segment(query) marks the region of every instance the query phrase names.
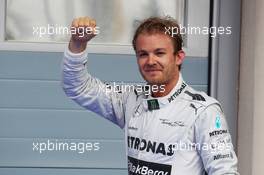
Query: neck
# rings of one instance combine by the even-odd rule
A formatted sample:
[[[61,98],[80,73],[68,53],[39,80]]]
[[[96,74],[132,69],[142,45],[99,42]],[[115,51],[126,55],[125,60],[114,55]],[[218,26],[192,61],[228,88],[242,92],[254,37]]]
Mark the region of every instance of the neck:
[[[176,85],[178,82],[179,78],[179,74],[177,75],[176,75],[175,79],[172,79],[174,80],[169,82],[169,83],[164,84],[164,85],[163,89],[156,92],[152,92],[152,97],[162,97],[168,95],[171,91]]]

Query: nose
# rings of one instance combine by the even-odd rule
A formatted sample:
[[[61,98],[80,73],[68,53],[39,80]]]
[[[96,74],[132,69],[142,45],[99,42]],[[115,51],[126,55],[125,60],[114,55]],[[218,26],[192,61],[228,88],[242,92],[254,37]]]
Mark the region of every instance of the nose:
[[[147,60],[147,64],[150,65],[152,65],[156,64],[155,54],[154,56],[154,54],[150,54]]]

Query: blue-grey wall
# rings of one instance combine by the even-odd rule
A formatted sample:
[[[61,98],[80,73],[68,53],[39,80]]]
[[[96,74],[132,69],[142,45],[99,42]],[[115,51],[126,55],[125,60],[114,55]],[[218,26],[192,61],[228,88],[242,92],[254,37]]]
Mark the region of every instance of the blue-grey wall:
[[[60,85],[61,74],[60,70],[62,57],[63,53],[22,52],[0,51],[0,175],[19,175],[24,174],[29,175],[33,174],[44,175],[79,175],[84,174],[103,175],[108,174],[119,175],[127,174],[126,167],[124,136],[122,131],[116,126],[89,111],[84,110],[72,101],[66,97]],[[89,58],[88,67],[92,75],[96,76],[105,81],[138,82],[142,82],[136,63],[136,57],[129,55],[121,55],[89,54]],[[183,66],[183,78],[196,89],[207,91],[208,69],[208,63],[207,58],[193,58],[187,57]],[[48,139],[58,142],[99,142],[100,146],[100,150],[81,153],[70,151],[48,151],[41,153],[33,150],[33,142],[47,142]]]

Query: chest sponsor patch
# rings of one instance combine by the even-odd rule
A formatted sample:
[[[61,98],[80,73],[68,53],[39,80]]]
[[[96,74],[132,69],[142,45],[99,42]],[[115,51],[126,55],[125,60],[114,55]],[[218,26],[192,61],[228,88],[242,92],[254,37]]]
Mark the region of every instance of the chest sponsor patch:
[[[171,175],[171,165],[155,163],[153,162],[149,162],[133,158],[129,156],[128,157],[128,174],[131,175]]]
[[[166,156],[173,156],[174,154],[175,145],[171,144],[167,145],[165,143],[159,142],[161,143],[153,141],[139,138],[130,136],[127,136],[127,144],[128,148],[130,148],[136,150],[148,152],[152,152],[154,154],[160,154]]]
[[[169,119],[165,119],[161,118],[159,119],[161,122],[161,124],[173,127],[178,127],[176,126],[180,127],[184,127],[185,125],[183,121],[170,121]]]
[[[147,101],[148,107],[148,108],[150,111],[155,110],[161,109],[160,108],[159,103],[157,99],[151,99],[153,100],[149,100]]]

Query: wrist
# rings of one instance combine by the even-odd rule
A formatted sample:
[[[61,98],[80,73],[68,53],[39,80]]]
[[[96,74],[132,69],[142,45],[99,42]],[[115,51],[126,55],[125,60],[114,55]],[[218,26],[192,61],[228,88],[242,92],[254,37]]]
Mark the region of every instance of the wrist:
[[[72,37],[69,43],[69,47],[68,45],[70,51],[73,53],[78,53],[82,52],[86,49],[87,43],[88,42],[85,42],[76,40],[75,41]]]

